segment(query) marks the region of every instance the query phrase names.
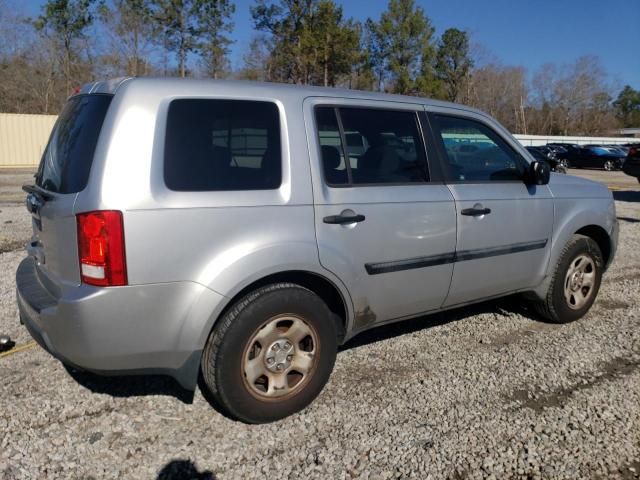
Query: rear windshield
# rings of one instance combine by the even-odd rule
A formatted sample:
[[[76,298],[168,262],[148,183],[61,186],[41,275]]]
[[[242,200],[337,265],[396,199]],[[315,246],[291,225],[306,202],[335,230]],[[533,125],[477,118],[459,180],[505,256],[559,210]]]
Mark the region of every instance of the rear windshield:
[[[36,178],[36,184],[46,190],[59,193],[77,193],[86,187],[91,166],[100,131],[112,99],[112,95],[81,95],[73,97],[67,102],[54,127],[47,146],[43,154]]]

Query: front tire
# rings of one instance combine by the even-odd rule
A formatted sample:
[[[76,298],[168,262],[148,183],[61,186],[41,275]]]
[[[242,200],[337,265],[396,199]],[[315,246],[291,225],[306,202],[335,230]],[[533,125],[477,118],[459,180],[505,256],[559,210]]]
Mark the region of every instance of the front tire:
[[[604,164],[604,170],[608,171],[612,171],[615,170],[615,163],[611,160],[606,160]]]
[[[241,299],[218,321],[211,334],[204,349],[201,364],[204,383],[213,398],[213,403],[229,416],[248,423],[265,423],[281,419],[303,409],[313,401],[329,379],[337,354],[337,334],[333,316],[325,303],[313,292],[295,284],[280,283],[260,288]]]
[[[604,263],[600,249],[596,242],[590,238],[582,235],[574,235],[565,247],[561,255],[547,292],[546,298],[536,304],[538,312],[549,321],[556,323],[569,323],[582,317],[589,311],[595,300],[600,287]]]

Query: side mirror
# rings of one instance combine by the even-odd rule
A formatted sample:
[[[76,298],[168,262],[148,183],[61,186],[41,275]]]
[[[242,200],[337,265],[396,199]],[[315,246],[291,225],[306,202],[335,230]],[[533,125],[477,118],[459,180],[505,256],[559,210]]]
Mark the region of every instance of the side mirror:
[[[526,177],[526,183],[532,185],[545,185],[549,183],[550,177],[550,166],[547,162],[543,161],[533,161],[530,165]]]

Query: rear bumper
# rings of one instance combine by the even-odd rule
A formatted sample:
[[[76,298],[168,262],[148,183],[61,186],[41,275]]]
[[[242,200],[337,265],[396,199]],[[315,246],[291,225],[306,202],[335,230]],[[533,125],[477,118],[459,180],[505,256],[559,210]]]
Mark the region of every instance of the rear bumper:
[[[183,282],[104,288],[82,285],[64,288],[56,295],[47,289],[39,274],[35,259],[28,257],[21,262],[16,273],[17,301],[21,319],[32,336],[42,347],[64,363],[83,369],[104,374],[129,374],[152,373],[172,375],[186,388],[195,388],[202,345],[203,329],[210,325],[210,319],[221,307],[224,297],[201,285],[191,282]]]

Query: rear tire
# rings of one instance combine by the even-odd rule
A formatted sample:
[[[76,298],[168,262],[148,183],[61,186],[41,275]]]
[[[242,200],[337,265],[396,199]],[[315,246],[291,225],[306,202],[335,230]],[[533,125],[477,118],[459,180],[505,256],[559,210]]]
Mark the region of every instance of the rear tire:
[[[595,241],[588,237],[581,235],[574,235],[565,247],[561,254],[546,295],[545,299],[535,304],[538,313],[546,319],[555,323],[569,323],[582,317],[589,311],[595,300],[600,287],[604,263],[600,249]]]
[[[315,399],[329,379],[337,354],[337,333],[332,314],[325,303],[313,292],[295,284],[279,283],[260,288],[241,299],[227,311],[214,328],[204,349],[201,364],[204,383],[213,399],[212,403],[229,416],[248,423],[266,423],[281,419],[303,409]]]

